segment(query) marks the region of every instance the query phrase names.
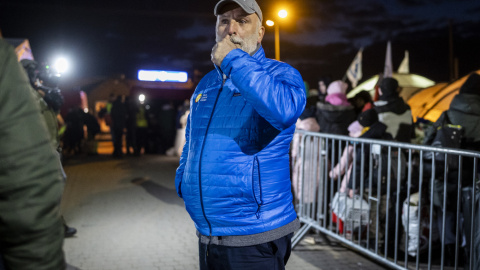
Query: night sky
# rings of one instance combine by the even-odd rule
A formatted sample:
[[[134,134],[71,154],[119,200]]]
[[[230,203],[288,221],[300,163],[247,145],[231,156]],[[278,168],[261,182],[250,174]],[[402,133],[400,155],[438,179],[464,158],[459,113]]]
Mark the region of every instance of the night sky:
[[[285,1],[257,0],[264,13],[264,19],[275,19],[275,11],[284,5],[289,11],[289,17],[280,23],[281,59],[299,70],[305,80],[315,88],[318,78],[328,75],[334,79],[341,79],[360,47],[364,47],[363,68],[364,79],[383,71],[387,41],[391,40],[394,70],[398,68],[406,49],[410,54],[410,71],[437,81],[449,81],[449,21],[452,27],[454,56],[458,58],[460,76],[480,68],[480,0],[321,0]],[[213,68],[210,58],[211,49],[214,44],[215,17],[212,11],[217,0],[160,1],[156,0],[116,1],[107,0],[87,1],[34,1],[0,0],[0,28],[5,38],[28,38],[37,61],[53,61],[54,56],[63,55],[71,60],[71,73],[66,75],[64,79],[73,79],[124,74],[129,78],[136,78],[137,69],[148,69],[185,70],[191,74],[195,69],[205,73]],[[267,57],[274,58],[274,35],[272,27],[267,29],[263,44]]]

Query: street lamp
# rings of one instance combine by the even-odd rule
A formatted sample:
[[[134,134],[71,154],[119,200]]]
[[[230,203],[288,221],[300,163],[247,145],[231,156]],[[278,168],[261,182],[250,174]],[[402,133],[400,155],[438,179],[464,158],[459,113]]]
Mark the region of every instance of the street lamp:
[[[279,61],[280,61],[280,40],[279,27],[279,23],[275,23],[275,22],[271,20],[267,20],[266,22],[267,26],[275,26],[275,59]],[[283,19],[284,18],[286,18],[288,14],[286,10],[281,10],[278,12],[278,16]]]

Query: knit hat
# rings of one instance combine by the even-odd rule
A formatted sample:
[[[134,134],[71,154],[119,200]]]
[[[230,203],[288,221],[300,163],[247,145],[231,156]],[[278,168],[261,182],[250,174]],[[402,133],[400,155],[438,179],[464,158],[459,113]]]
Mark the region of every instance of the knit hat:
[[[339,93],[334,93],[336,94],[331,94],[326,96],[325,98],[325,102],[335,106],[351,106],[345,94]]]
[[[461,87],[459,91],[460,94],[471,94],[480,95],[480,75],[476,73],[471,73],[467,80],[464,83]]]
[[[377,112],[373,109],[370,109],[366,111],[361,113],[358,117],[358,122],[364,127],[369,127],[375,123],[378,122],[378,116]]]
[[[348,84],[340,80],[338,80],[333,82],[328,86],[327,91],[327,95],[335,94],[337,93],[346,94],[346,91],[348,87]]]
[[[380,83],[380,88],[382,93],[379,98],[381,99],[379,100],[385,100],[391,97],[395,97],[399,96],[397,90],[399,86],[397,80],[393,78],[387,77],[388,78],[383,78],[381,82]]]

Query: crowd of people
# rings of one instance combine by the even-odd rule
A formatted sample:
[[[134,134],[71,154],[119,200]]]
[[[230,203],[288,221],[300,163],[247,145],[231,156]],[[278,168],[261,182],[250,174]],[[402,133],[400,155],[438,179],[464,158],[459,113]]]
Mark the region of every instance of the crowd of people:
[[[69,110],[63,122],[64,130],[62,134],[63,153],[68,156],[77,154],[98,155],[98,138],[97,134],[101,134],[100,123],[103,121],[109,130],[113,147],[112,157],[121,158],[125,156],[139,156],[146,153],[165,154],[172,156],[179,156],[184,142],[186,119],[189,109],[189,100],[185,100],[183,104],[176,105],[172,102],[154,101],[149,103],[141,102],[137,99],[133,99],[129,96],[116,95],[112,93],[104,107],[95,115],[91,112],[85,112],[80,108],[76,107]],[[100,135],[100,139],[105,137]]]
[[[171,148],[174,146],[176,138],[176,132],[182,132],[180,120],[185,113],[189,109],[188,102],[175,107],[174,102],[146,103],[132,98],[118,95],[110,94],[110,100],[105,109],[100,112],[99,117],[105,119],[106,123],[109,127],[114,148],[113,153],[113,157],[118,158],[122,158],[125,154],[137,156],[146,153],[166,154],[177,155],[177,151],[172,152]]]
[[[448,110],[443,113],[435,123],[419,120],[424,129],[422,135],[414,130],[419,128],[413,120],[410,108],[399,95],[401,89],[396,78],[383,78],[377,85],[378,100],[374,100],[369,94],[360,93],[349,101],[346,96],[347,84],[341,81],[334,81],[324,87],[325,79],[318,85],[327,89],[323,91],[310,90],[306,108],[297,121],[296,129],[348,136],[356,138],[377,139],[408,143],[420,141],[415,136],[421,136],[421,140],[424,145],[435,145],[436,136],[444,122],[458,128],[463,134],[458,148],[480,152],[480,75],[472,73],[461,87],[458,94],[453,99]],[[370,146],[355,143],[341,146],[342,152],[336,153],[339,141],[333,141],[327,150],[335,152],[333,158],[328,154],[330,179],[341,180],[338,191],[352,197],[356,194],[364,194],[366,201],[369,194],[377,195],[377,178],[382,180],[380,193],[381,197],[370,206],[370,218],[375,221],[377,214],[376,203],[380,204],[378,216],[380,220],[379,239],[384,238],[386,212],[390,211],[395,202],[387,203],[386,170],[370,170]],[[447,194],[450,202],[447,208],[443,210],[443,203],[436,203],[437,218],[436,225],[442,231],[444,211],[446,218],[445,228],[446,236],[444,240],[446,253],[445,260],[447,265],[452,265],[455,255],[457,195],[459,168],[450,166],[447,179],[448,183]],[[407,167],[405,154],[401,151],[393,153],[383,161],[385,169],[388,161],[392,164],[391,180],[395,183],[399,174],[402,189],[406,189],[406,177]],[[464,157],[462,167],[462,187],[472,186],[472,179],[479,177],[473,175],[474,169],[473,159]],[[443,195],[443,177],[444,163],[436,165],[436,187],[428,187]],[[296,195],[300,197],[299,164],[293,164],[293,185]],[[429,180],[432,174],[430,162],[425,154],[423,165],[423,177]],[[370,237],[375,237],[376,221],[369,224]],[[297,149],[299,135],[293,145],[292,155],[294,159],[298,156]],[[413,194],[418,191],[418,179],[413,178],[413,188],[409,191]],[[412,165],[414,172],[409,173],[418,176],[418,163]],[[369,178],[375,183],[370,187]],[[359,190],[362,183],[365,190]],[[369,177],[369,173],[374,173],[373,177]],[[399,167],[401,172],[396,174]],[[444,145],[436,146],[453,147]]]

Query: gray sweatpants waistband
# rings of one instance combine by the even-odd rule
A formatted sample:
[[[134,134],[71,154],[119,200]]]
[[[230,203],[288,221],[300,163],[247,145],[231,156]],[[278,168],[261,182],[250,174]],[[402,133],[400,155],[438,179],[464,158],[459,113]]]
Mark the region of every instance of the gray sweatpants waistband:
[[[269,242],[278,239],[295,231],[300,228],[300,223],[298,219],[295,220],[281,227],[268,231],[256,234],[249,235],[231,236],[207,236],[200,234],[197,229],[196,233],[200,240],[201,244],[210,244],[228,246],[249,246],[256,245]]]

